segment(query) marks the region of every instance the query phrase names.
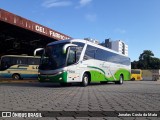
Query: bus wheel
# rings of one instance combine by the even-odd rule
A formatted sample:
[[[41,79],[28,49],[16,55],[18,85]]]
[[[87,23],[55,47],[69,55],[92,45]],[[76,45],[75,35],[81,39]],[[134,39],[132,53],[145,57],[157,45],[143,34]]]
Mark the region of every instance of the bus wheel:
[[[82,86],[84,87],[88,85],[89,81],[89,79],[88,74],[84,73],[82,80]]]
[[[21,78],[19,74],[13,74],[12,77],[14,80],[20,80]]]
[[[133,81],[135,81],[135,78],[130,79]]]
[[[123,75],[120,75],[119,81],[114,82],[117,84],[123,84]]]

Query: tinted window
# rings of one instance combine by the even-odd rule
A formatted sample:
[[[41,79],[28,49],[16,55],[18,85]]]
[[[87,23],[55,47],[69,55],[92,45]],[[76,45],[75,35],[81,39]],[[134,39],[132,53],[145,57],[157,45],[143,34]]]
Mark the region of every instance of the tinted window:
[[[28,64],[27,58],[15,57],[10,57],[10,63],[11,65],[22,64]]]
[[[89,45],[87,45],[87,48],[85,52],[84,59],[84,60],[93,59],[95,58],[95,55],[97,48]]]
[[[107,56],[108,56],[106,52],[106,51],[98,48],[95,54],[95,59],[102,60],[103,61],[107,61]]]
[[[70,47],[69,50],[67,62],[67,65],[70,65],[76,63],[76,57],[77,59],[76,52],[76,47]]]
[[[39,65],[40,61],[40,58],[28,58],[28,64],[31,65]]]
[[[84,43],[74,42],[72,43],[78,45],[76,48],[76,62],[79,60],[81,53],[85,44]]]
[[[140,74],[140,70],[131,70],[131,73],[134,74]]]
[[[120,64],[126,65],[130,65],[130,59],[127,57],[114,53],[113,53],[109,51],[108,51],[98,48],[88,45],[86,51],[84,59],[93,59],[93,58],[95,59],[104,61],[109,62]]]
[[[65,66],[67,54],[64,54],[63,49],[64,45],[68,43],[59,43],[61,44],[56,44],[50,45],[46,47],[45,52],[42,57],[41,59],[41,63],[39,67],[39,69],[44,70],[53,70],[61,68]]]
[[[11,62],[10,57],[4,57],[2,58],[1,59],[1,70],[3,70],[8,69],[11,65],[10,60]]]

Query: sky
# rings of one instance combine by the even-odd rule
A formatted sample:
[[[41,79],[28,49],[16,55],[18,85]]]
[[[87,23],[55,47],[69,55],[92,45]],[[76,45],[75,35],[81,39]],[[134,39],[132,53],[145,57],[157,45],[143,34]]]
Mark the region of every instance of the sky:
[[[112,40],[121,40],[128,45],[129,51],[129,56],[131,59],[131,61],[138,60],[141,53],[145,50],[151,50],[154,54],[154,56],[160,58],[160,0],[11,0],[0,0],[0,8],[1,8],[15,14],[28,19],[55,30],[70,36],[74,38],[91,38],[99,40],[101,42],[108,38]]]

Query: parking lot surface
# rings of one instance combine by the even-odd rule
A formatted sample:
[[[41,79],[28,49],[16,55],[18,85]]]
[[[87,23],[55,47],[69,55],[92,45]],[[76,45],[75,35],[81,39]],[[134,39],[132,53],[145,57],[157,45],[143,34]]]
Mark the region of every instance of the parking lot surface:
[[[95,114],[101,111],[102,113],[108,111],[112,112],[113,111],[121,112],[126,111],[131,112],[142,111],[147,113],[152,112],[160,111],[160,81],[125,81],[123,85],[117,85],[113,83],[103,84],[96,83],[90,85],[86,87],[82,87],[77,84],[70,86],[62,87],[58,84],[45,83],[31,82],[27,82],[15,83],[17,82],[0,83],[0,111],[40,111],[62,111],[67,111],[72,112],[81,111],[80,116],[64,116],[52,117],[32,118],[38,120],[45,120],[43,119],[52,120],[70,120],[74,119],[81,120],[86,120],[90,119],[97,120],[101,119],[104,120],[140,120],[146,119],[149,120],[154,120],[160,119],[160,115],[159,117],[152,116],[146,117],[143,116],[139,117],[134,116],[130,117],[121,117],[107,116],[109,117],[101,116],[89,116],[83,115],[84,112],[89,113],[88,111],[92,111],[94,115]],[[1,118],[0,119],[9,119],[7,120],[14,119],[18,118]],[[24,118],[27,119],[29,118]]]

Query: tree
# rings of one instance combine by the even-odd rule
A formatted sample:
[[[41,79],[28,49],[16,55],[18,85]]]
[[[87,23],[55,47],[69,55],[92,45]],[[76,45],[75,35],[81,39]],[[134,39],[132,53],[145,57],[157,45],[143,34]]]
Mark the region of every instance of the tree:
[[[134,69],[138,69],[138,61],[135,61],[131,62],[131,68]]]
[[[140,54],[139,60],[147,60],[149,57],[149,59],[153,56],[154,56],[153,52],[150,50],[144,50],[142,54]]]
[[[142,54],[140,54],[139,59],[139,61],[133,61],[131,64],[132,69],[160,69],[160,59],[155,57],[154,56],[153,52],[150,50],[144,50]]]
[[[152,51],[150,50],[144,50],[142,54],[140,54],[138,66],[142,69],[153,69],[151,68],[152,64],[151,66],[152,63],[153,58],[152,60],[152,58],[154,55]]]
[[[152,58],[151,62],[152,60],[151,69],[160,69],[160,59],[158,58]]]

